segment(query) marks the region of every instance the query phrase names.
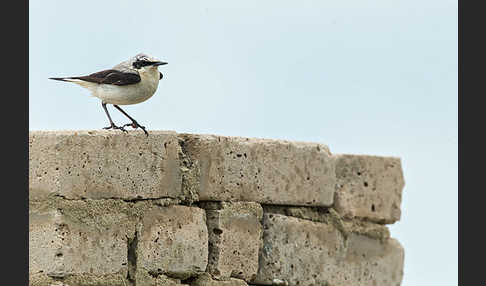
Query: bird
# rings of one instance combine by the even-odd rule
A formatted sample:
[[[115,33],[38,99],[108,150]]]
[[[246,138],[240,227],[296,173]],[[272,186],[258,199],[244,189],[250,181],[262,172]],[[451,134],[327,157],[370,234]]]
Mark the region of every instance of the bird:
[[[114,66],[113,68],[104,70],[83,76],[63,77],[52,77],[48,79],[75,83],[84,88],[88,89],[94,97],[101,99],[102,106],[111,125],[102,129],[115,129],[129,133],[124,127],[130,126],[135,129],[140,128],[148,136],[146,128],[140,124],[123,110],[119,105],[128,105],[137,104],[145,101],[152,97],[157,89],[159,82],[163,77],[163,73],[159,72],[158,67],[168,63],[146,54],[140,53],[135,56]],[[133,122],[120,126],[115,125],[111,118],[106,106],[107,104],[111,104],[118,110]]]

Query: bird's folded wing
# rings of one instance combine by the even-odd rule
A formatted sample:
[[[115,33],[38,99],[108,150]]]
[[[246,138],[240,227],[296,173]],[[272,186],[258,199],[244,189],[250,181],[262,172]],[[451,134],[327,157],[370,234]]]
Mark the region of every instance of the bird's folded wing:
[[[110,70],[105,70],[91,74],[87,76],[73,77],[73,79],[77,79],[85,81],[103,84],[124,85],[128,85],[138,83],[141,79],[138,73],[124,72],[112,69],[108,69]]]

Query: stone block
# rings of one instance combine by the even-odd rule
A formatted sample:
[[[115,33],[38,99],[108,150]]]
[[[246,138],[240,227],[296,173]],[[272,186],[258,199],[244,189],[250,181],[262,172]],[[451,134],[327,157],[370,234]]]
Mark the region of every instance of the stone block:
[[[53,200],[40,203],[31,202],[29,208],[29,276],[34,277],[40,275],[46,275],[53,278],[63,278],[74,275],[93,275],[98,276],[109,275],[123,278],[127,276],[128,266],[127,252],[128,248],[127,241],[135,235],[135,223],[124,212],[120,211],[125,203],[113,201],[97,201],[93,202]]]
[[[144,271],[153,275],[164,274],[176,278],[185,279],[189,277],[205,271],[208,260],[208,235],[206,223],[205,210],[196,207],[180,206],[169,206],[167,207],[155,207],[143,214],[141,226],[138,231],[137,243],[137,272]]]
[[[205,135],[179,134],[183,140],[181,144],[185,154],[190,157],[199,169],[200,182],[199,199],[203,201],[251,201],[260,203],[294,205],[330,206],[333,202],[333,198],[335,186],[335,177],[334,164],[327,146],[315,143],[293,142],[278,140],[255,139],[236,137],[228,137]]]
[[[400,208],[404,181],[400,158],[391,157],[383,157],[363,155],[346,155],[336,155],[336,170],[337,186],[334,201],[334,207],[340,214],[346,218],[363,218],[375,222],[388,224],[400,220],[401,212]]]
[[[400,285],[402,277],[403,261],[403,248],[393,239],[380,240],[365,235],[352,233],[345,235],[332,224],[316,222],[275,214],[266,213],[264,217],[264,245],[260,257],[259,270],[257,276],[250,284],[271,285],[275,281],[280,281],[284,284],[305,286],[309,285]]]
[[[141,199],[167,197],[176,198],[182,195],[181,188],[181,172],[179,162],[179,154],[180,148],[175,132],[165,132],[151,131],[148,137],[141,132],[131,132],[127,134],[121,132],[105,131],[30,131],[29,136],[29,200],[40,200],[57,195],[72,199],[88,198],[93,199],[113,198],[132,199]]]
[[[214,210],[206,210],[209,239],[209,258],[207,271],[216,277],[221,278],[233,277],[242,279],[249,281],[255,277],[258,270],[258,259],[259,251],[262,245],[262,226],[260,222],[262,218],[263,212],[262,208],[258,203],[242,202],[235,202],[231,203],[221,202],[218,209]]]
[[[337,285],[349,285],[346,281],[353,281],[352,285],[375,285],[379,286],[396,285],[400,285],[403,277],[404,250],[400,243],[395,238],[390,238],[383,242],[361,234],[351,234],[347,240],[346,255],[343,261],[340,261],[340,271]]]
[[[285,281],[290,285],[296,285],[298,281],[300,285],[324,285],[327,280],[326,274],[334,270],[335,256],[343,256],[344,244],[344,239],[340,232],[332,225],[321,223],[275,214],[264,214],[264,235],[263,233],[264,245],[260,257],[259,270],[256,278],[250,284],[272,285],[272,281],[277,280]]]

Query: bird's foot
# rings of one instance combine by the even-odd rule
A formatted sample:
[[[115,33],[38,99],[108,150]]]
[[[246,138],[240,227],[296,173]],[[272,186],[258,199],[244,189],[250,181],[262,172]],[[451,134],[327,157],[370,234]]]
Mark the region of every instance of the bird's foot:
[[[148,137],[148,132],[147,132],[145,127],[140,125],[137,121],[133,121],[132,123],[128,123],[124,125],[123,126],[123,127],[130,126],[135,129],[140,128],[144,131],[144,132]]]
[[[111,126],[105,127],[102,129],[117,129],[122,131],[128,133],[128,131],[124,129],[124,126],[120,127],[121,126],[116,126],[115,124],[111,124]]]

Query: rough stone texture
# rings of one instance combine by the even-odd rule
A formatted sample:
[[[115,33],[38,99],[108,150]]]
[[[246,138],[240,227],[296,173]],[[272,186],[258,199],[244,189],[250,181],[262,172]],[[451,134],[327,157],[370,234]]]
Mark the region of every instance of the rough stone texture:
[[[366,236],[384,241],[390,237],[389,229],[384,225],[374,223],[366,221],[354,219],[346,219],[339,215],[333,208],[311,207],[280,206],[266,205],[262,207],[265,213],[279,214],[309,220],[316,222],[320,222],[333,225],[343,234],[345,238],[351,233],[357,233]]]
[[[345,236],[333,224],[319,223],[276,214],[264,214],[264,247],[260,255],[259,270],[257,277],[250,283],[269,285],[276,279],[294,285],[400,285],[402,277],[403,261],[403,249],[396,240],[390,239],[383,241],[359,234],[352,233]]]
[[[400,243],[396,239],[391,238],[383,242],[369,237],[358,234],[351,234],[347,240],[347,249],[344,261],[341,261],[341,284],[348,285],[345,281],[359,281],[353,285],[393,285],[400,286],[403,276],[404,250]]]
[[[100,201],[94,202],[54,200],[41,203],[29,203],[29,276],[44,275],[56,278],[61,278],[73,275],[115,275],[125,278],[128,270],[127,249],[127,239],[134,236],[135,230],[134,222],[130,219],[126,213],[120,211],[124,203],[113,201]]]
[[[44,274],[40,274],[29,278],[29,285],[32,286],[131,286],[130,282],[124,277],[120,274],[112,275],[89,275],[91,274],[72,275],[68,276],[62,279],[58,279],[50,277]]]
[[[132,131],[128,133],[108,131],[29,131],[29,199],[34,200],[44,199],[49,196],[58,195],[71,199],[90,198],[94,199],[109,198],[121,198],[125,199],[170,197],[175,198],[182,196],[181,187],[181,172],[178,152],[180,148],[177,137],[175,132],[161,132],[151,131],[148,137],[141,132]]]
[[[205,210],[196,207],[178,206],[170,206],[168,207],[161,207],[154,208],[144,214],[141,227],[138,231],[137,254],[137,271],[144,271],[153,275],[162,274],[166,274],[172,277],[184,279],[205,271],[208,260],[208,235],[206,223]]]
[[[334,258],[338,255],[342,256],[344,245],[344,239],[338,230],[331,225],[323,224],[276,214],[264,214],[264,246],[260,255],[259,270],[256,278],[250,283],[267,285],[271,285],[273,280],[277,279],[288,282],[291,285],[295,285],[298,281],[302,285],[324,285],[327,280],[325,276],[334,266]]]
[[[393,223],[399,220],[401,215],[400,207],[401,203],[402,190],[404,186],[404,180],[401,165],[401,159],[392,157],[384,157],[361,155],[336,155],[336,169],[337,185],[334,202],[334,208],[342,215],[347,218],[358,217],[381,223]]]
[[[249,285],[244,281],[239,279],[232,278],[230,278],[223,280],[214,280],[209,274],[205,273],[203,274],[202,274],[194,280],[191,284],[191,286],[245,286]]]
[[[317,207],[311,207],[289,206],[267,205],[262,205],[264,213],[269,213],[285,215],[313,221],[318,222],[329,222],[329,208]]]
[[[262,218],[263,212],[262,208],[258,203],[239,202],[229,203],[223,202],[217,204],[219,209],[215,210],[210,209],[206,211],[209,237],[209,258],[207,271],[218,278],[225,277],[233,277],[242,279],[249,281],[255,277],[258,270],[258,259],[259,251],[262,245],[262,226],[260,222]]]
[[[327,146],[315,143],[294,142],[275,140],[254,139],[237,137],[227,137],[208,135],[202,135],[180,134],[185,152],[200,170],[200,186],[199,199],[203,201],[249,201],[275,204],[328,206],[332,204],[335,185],[335,177],[334,162]]]
[[[136,275],[136,281],[135,285],[148,286],[189,286],[189,284],[182,284],[180,279],[171,278],[167,276],[161,274],[155,275],[151,275],[146,272],[138,271]]]
[[[401,192],[404,185],[400,159],[396,158],[356,155],[331,155],[327,147],[321,144],[205,135],[177,134],[173,132],[153,132],[147,137],[140,131],[132,131],[128,134],[114,131],[79,131],[37,132],[30,132],[29,175],[29,284],[43,286],[118,285],[213,286],[276,285],[399,285],[402,279],[404,252],[399,243],[391,237],[386,224],[400,219]]]

